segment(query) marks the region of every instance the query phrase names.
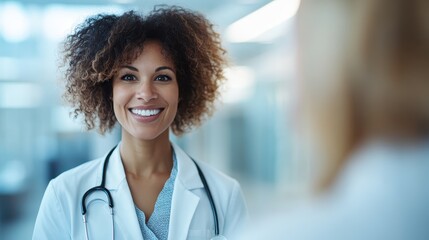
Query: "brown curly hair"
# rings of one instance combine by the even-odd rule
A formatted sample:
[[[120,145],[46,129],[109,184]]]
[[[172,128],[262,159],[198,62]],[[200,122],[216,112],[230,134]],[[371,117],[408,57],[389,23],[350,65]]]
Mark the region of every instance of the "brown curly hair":
[[[218,95],[218,89],[224,78],[224,68],[226,64],[225,51],[221,46],[219,33],[215,32],[213,25],[201,14],[181,7],[161,5],[156,7],[147,15],[143,16],[133,11],[126,12],[121,15],[114,15],[100,14],[89,18],[75,29],[75,32],[68,36],[64,43],[64,63],[66,80],[64,97],[74,108],[73,114],[75,118],[82,114],[88,130],[97,127],[102,134],[113,128],[117,121],[113,111],[112,94],[112,80],[122,63],[134,61],[143,50],[144,43],[148,40],[156,40],[161,43],[164,53],[171,58],[176,68],[180,99],[177,113],[171,127],[174,133],[179,135],[193,126],[199,126],[204,117],[212,113],[214,101]]]

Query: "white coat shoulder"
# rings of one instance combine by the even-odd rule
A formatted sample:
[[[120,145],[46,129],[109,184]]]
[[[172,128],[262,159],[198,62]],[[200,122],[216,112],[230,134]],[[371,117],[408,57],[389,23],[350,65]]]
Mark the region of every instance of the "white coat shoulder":
[[[71,222],[74,217],[76,209],[81,209],[80,203],[81,197],[88,189],[96,185],[97,174],[93,174],[100,170],[102,159],[100,158],[80,165],[61,174],[50,181],[46,189],[40,206],[33,233],[33,239],[71,239],[73,234],[71,232],[73,228],[71,226],[76,223]],[[61,236],[57,235],[61,232]]]

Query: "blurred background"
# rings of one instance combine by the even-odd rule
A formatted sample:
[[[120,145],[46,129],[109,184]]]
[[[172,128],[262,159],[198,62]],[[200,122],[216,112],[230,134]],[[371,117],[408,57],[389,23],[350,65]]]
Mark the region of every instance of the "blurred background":
[[[199,11],[207,16],[216,26],[217,31],[221,33],[224,46],[228,52],[231,64],[227,71],[228,81],[222,89],[222,94],[215,113],[202,127],[173,140],[185,149],[195,158],[209,163],[239,180],[242,185],[252,215],[256,215],[268,205],[278,204],[283,195],[298,196],[307,181],[309,170],[305,162],[296,160],[301,145],[298,136],[294,136],[294,102],[295,56],[294,19],[300,0],[178,0],[168,1],[146,0],[35,0],[12,1],[0,0],[0,233],[1,239],[30,239],[39,205],[48,181],[62,172],[84,162],[101,156],[119,141],[120,135],[118,128],[102,137],[96,131],[86,132],[80,119],[74,120],[69,116],[70,109],[62,100],[61,74],[58,70],[60,43],[72,29],[90,15],[100,13],[120,13],[127,10],[150,11],[157,3],[173,4]]]

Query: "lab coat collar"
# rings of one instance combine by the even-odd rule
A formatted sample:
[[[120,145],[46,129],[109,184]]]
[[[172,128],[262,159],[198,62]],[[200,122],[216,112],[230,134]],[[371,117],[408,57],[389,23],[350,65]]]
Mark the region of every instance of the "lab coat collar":
[[[175,182],[171,210],[168,239],[186,239],[188,234],[191,223],[199,202],[201,198],[195,194],[192,190],[204,187],[200,178],[195,164],[189,156],[179,147],[175,143],[171,143],[175,152],[178,165],[178,173]]]
[[[172,202],[169,229],[169,239],[186,239],[189,228],[200,199],[192,190],[204,187],[200,178],[196,167],[190,156],[183,151],[177,144],[171,143],[176,156],[178,171],[175,182]],[[119,234],[123,234],[128,239],[142,239],[141,231],[135,211],[134,203],[127,183],[124,169],[120,155],[120,143],[111,155],[107,169],[106,178],[106,188],[111,192],[114,202],[115,225],[118,226]],[[103,163],[100,166],[97,176],[97,185],[101,183]]]
[[[203,188],[204,186],[199,176],[198,171],[195,164],[192,160],[190,156],[186,153],[176,144],[172,142],[171,145],[172,145],[175,152],[178,165],[178,174],[176,180],[176,181],[179,180],[187,190],[191,190],[199,188]]]
[[[106,184],[106,188],[109,190],[117,190],[126,179],[125,173],[120,154],[120,147],[121,143],[119,143],[116,147],[111,156],[109,162],[107,169]],[[98,175],[99,179],[98,182],[101,183],[103,163],[102,165],[101,163],[101,170],[99,174]]]
[[[106,182],[105,186],[110,192],[112,196],[114,205],[114,218],[116,231],[115,236],[122,236],[118,239],[130,239],[143,240],[139,224],[135,210],[135,207],[129,187],[126,180],[124,168],[120,156],[120,145],[119,143],[113,152],[110,158],[106,174]],[[105,156],[97,174],[97,184],[100,184],[102,177],[102,170],[106,156]]]

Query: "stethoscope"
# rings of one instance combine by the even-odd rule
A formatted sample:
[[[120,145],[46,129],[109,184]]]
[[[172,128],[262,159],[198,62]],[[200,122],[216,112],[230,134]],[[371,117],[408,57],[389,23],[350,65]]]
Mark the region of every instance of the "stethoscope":
[[[113,199],[109,190],[105,186],[106,173],[108,164],[110,159],[110,157],[116,147],[115,145],[109,152],[106,157],[104,161],[102,173],[102,177],[101,184],[92,188],[85,192],[82,198],[82,215],[85,232],[85,239],[89,240],[87,219],[86,218],[87,211],[86,202],[87,197],[93,193],[99,191],[103,192],[106,195],[111,217],[112,233],[112,240],[114,240],[114,216],[113,218],[114,210],[113,212],[114,206]],[[194,159],[191,158],[197,168],[199,176],[202,182],[209,201],[212,210],[214,222],[215,230],[215,236],[210,240],[223,240],[221,239],[227,240],[224,236],[219,234],[219,224],[217,212],[212,195],[204,175],[200,168]]]

